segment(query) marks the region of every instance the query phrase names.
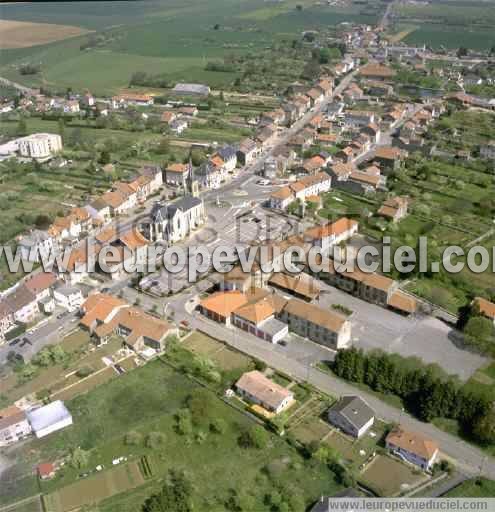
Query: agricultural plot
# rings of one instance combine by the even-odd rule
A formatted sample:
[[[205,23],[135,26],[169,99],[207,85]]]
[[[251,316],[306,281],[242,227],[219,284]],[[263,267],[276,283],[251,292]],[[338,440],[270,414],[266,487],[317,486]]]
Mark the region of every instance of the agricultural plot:
[[[416,486],[420,483],[429,479],[425,474],[393,458],[382,455],[377,455],[360,476],[359,481],[366,487],[370,489],[379,496],[390,497],[398,495]]]
[[[45,496],[44,497],[44,506],[46,512],[64,512],[78,508],[87,505],[95,504],[103,500],[116,494],[130,490],[144,483],[144,477],[137,462],[131,462],[129,463],[109,470],[81,480]]]
[[[79,27],[73,26],[44,23],[36,23],[7,20],[0,20],[0,31],[2,35],[0,42],[0,49],[22,48],[45,44],[70,38],[80,36],[87,33],[88,31]]]

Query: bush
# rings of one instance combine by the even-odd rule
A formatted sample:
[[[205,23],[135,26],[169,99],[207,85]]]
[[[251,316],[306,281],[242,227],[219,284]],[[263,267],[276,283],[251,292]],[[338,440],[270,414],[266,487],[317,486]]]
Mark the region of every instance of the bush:
[[[129,431],[126,435],[124,439],[124,444],[127,445],[132,446],[136,446],[142,443],[142,434],[136,431]]]
[[[94,371],[91,367],[87,366],[84,366],[77,370],[76,375],[79,378],[83,378],[87,377],[93,373]]]
[[[166,435],[160,432],[150,432],[146,437],[146,439],[145,444],[147,448],[155,448],[162,444],[166,441]]]

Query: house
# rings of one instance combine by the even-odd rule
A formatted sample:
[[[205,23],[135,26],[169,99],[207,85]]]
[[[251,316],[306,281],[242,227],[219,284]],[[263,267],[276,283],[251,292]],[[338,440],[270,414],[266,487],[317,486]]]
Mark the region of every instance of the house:
[[[321,103],[324,99],[325,98],[323,93],[320,89],[316,88],[313,88],[306,92],[306,96],[310,98],[311,106],[315,106]]]
[[[354,148],[350,146],[346,146],[346,147],[336,153],[335,158],[345,164],[348,164],[352,162],[354,158],[355,154]]]
[[[131,306],[122,300],[109,295],[99,293],[88,297],[81,307],[82,316],[80,324],[89,331],[98,344],[106,343],[109,337],[113,334],[121,336],[124,340],[125,345],[136,352],[140,352],[150,348],[158,352],[164,350],[167,337],[177,334],[177,328],[165,321],[150,315],[135,307]]]
[[[400,458],[419,467],[424,470],[428,470],[432,467],[439,452],[439,447],[437,443],[417,433],[407,431],[399,425],[388,434],[385,440],[386,448]]]
[[[24,284],[29,291],[33,294],[38,302],[47,297],[51,296],[51,291],[57,280],[57,278],[55,274],[51,272],[38,272],[29,275],[24,281]]]
[[[392,85],[383,82],[370,80],[366,80],[363,84],[364,89],[366,93],[370,96],[385,97],[391,96],[393,94],[394,90]]]
[[[369,125],[375,123],[377,117],[375,112],[371,111],[363,111],[356,110],[352,111],[345,112],[344,122],[346,127],[352,129],[357,128],[361,128]]]
[[[344,348],[350,345],[351,341],[351,324],[345,317],[332,311],[326,310],[312,304],[307,303],[298,299],[290,299],[278,317],[289,326],[289,330],[301,336],[323,345],[334,350]]]
[[[357,171],[352,172],[347,181],[343,182],[337,182],[336,186],[355,194],[374,194],[377,190],[385,188],[386,177],[379,175],[371,175],[365,172],[356,170]]]
[[[384,174],[386,174],[393,170],[395,170],[399,167],[401,160],[407,153],[404,151],[394,147],[386,146],[381,146],[376,149],[373,159],[382,169]]]
[[[248,301],[246,294],[237,290],[214,293],[200,302],[199,311],[205,316],[210,319],[228,326],[231,324],[231,313],[247,303]]]
[[[137,197],[133,191],[130,197],[119,190],[105,192],[99,199],[105,205],[105,209],[109,210],[112,216],[116,216],[123,215],[133,208],[136,204]]]
[[[256,157],[258,153],[258,147],[255,141],[251,139],[247,138],[241,141],[238,148],[237,153],[237,158],[240,164],[244,166],[250,165]]]
[[[177,118],[170,122],[169,126],[171,131],[178,135],[180,135],[188,128],[188,124],[186,120],[181,118]]]
[[[64,285],[57,288],[55,288],[53,293],[54,299],[57,305],[61,307],[70,312],[74,312],[80,308],[84,301],[84,298],[80,289],[75,287],[65,286]]]
[[[110,205],[103,199],[100,197],[95,199],[89,204],[85,206],[86,211],[87,211],[93,220],[93,222],[100,222],[103,224],[110,220],[112,211]]]
[[[0,447],[12,444],[30,435],[32,430],[25,412],[16,406],[11,406],[4,409],[0,410]]]
[[[208,96],[210,93],[210,87],[206,85],[201,84],[187,83],[177,83],[173,89],[172,92],[177,95],[188,96],[186,95],[199,96]]]
[[[45,231],[34,229],[28,235],[24,236],[19,240],[17,245],[20,249],[22,259],[27,261],[40,262],[40,258],[47,258],[49,255],[54,254],[54,240],[47,231]]]
[[[349,435],[358,439],[363,436],[366,432],[374,423],[375,413],[363,399],[357,396],[344,396],[328,410],[328,419],[330,423],[336,426]]]
[[[255,293],[255,298],[252,300],[248,294],[248,303],[240,306],[231,313],[231,320],[234,325],[239,328],[264,340],[276,344],[288,335],[288,326],[275,317],[280,308],[279,304],[287,302],[281,297],[264,294],[258,299]]]
[[[223,162],[223,173],[231,173],[236,168],[237,162],[237,151],[235,147],[226,145],[219,149],[216,153],[217,156],[220,157]],[[214,154],[213,158],[216,156]]]
[[[5,296],[4,300],[13,313],[14,319],[17,322],[28,324],[32,322],[40,312],[36,295],[29,290],[24,284],[20,284],[11,292]]]
[[[70,413],[62,401],[57,400],[39,408],[30,410],[26,414],[29,422],[34,433],[37,438],[42,438],[52,433],[72,425],[73,421]]]
[[[94,96],[89,92],[91,91],[86,91],[82,97],[81,100],[81,104],[86,107],[91,107],[95,105],[95,100]]]
[[[161,116],[160,119],[160,121],[168,125],[175,120],[176,120],[178,114],[172,111],[164,111]]]
[[[290,186],[286,186],[281,188],[276,191],[271,193],[269,201],[270,208],[281,210],[285,210],[295,199],[294,194]]]
[[[370,123],[361,129],[361,133],[371,138],[369,139],[374,143],[378,143],[381,133],[380,129],[376,123]]]
[[[169,185],[185,188],[188,175],[189,175],[190,170],[188,165],[180,163],[173,163],[169,164],[165,170],[166,182]]]
[[[217,155],[202,163],[196,171],[201,187],[209,189],[218,189],[226,178],[224,163],[222,159]]]
[[[407,215],[408,211],[409,198],[404,196],[397,196],[392,198],[387,199],[379,209],[377,213],[381,216],[385,217],[390,220],[394,222],[398,222]]]
[[[291,391],[269,379],[262,373],[256,370],[242,374],[240,379],[236,382],[235,387],[238,393],[244,398],[251,402],[260,406],[270,412],[278,414],[289,407],[294,400],[294,396]]]
[[[348,180],[351,174],[355,171],[355,166],[351,163],[345,163],[337,162],[330,167],[329,172],[330,175],[333,179],[334,186],[338,186],[338,182]]]
[[[117,109],[122,107],[124,108],[130,105],[137,106],[151,106],[154,104],[154,100],[153,96],[147,94],[129,93],[125,93],[123,94],[112,98],[112,108]]]
[[[255,133],[255,141],[262,146],[263,149],[269,147],[274,141],[276,137],[276,130],[273,126],[268,126],[264,128]]]
[[[495,326],[495,304],[481,297],[476,297],[473,302],[474,307],[477,312],[478,310],[481,315],[493,321]]]
[[[367,79],[374,81],[388,81],[392,79],[396,76],[396,72],[389,67],[381,64],[372,63],[362,66],[359,70],[359,74],[362,78]]]
[[[3,341],[5,338],[5,334],[13,327],[15,323],[14,317],[14,313],[11,307],[6,300],[0,300],[0,341]]]
[[[66,261],[55,262],[56,271],[59,278],[69,285],[73,285],[79,283],[90,274],[94,270],[97,254],[99,248],[98,244],[91,245],[86,241],[84,241],[71,250],[69,259]]]
[[[191,117],[195,117],[198,115],[199,111],[197,107],[193,106],[182,106],[184,107],[179,107],[178,112],[179,113],[185,116]]]
[[[51,463],[42,463],[37,466],[37,473],[40,480],[47,480],[53,478],[55,475],[55,466]]]
[[[359,225],[357,221],[343,217],[338,220],[338,221],[321,226],[316,226],[305,231],[304,238],[310,241],[313,246],[321,247],[324,252],[331,247],[351,238],[358,232]]]

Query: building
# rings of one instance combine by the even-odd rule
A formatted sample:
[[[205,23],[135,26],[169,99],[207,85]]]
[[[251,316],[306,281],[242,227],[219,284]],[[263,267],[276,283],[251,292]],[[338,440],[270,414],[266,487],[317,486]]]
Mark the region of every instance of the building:
[[[14,327],[15,323],[14,317],[14,313],[9,304],[4,300],[0,300],[0,341],[3,341],[5,339],[5,335],[8,331]]]
[[[359,225],[357,221],[343,217],[338,220],[338,221],[321,226],[316,226],[307,230],[304,234],[305,238],[311,242],[313,246],[321,247],[323,251],[326,250],[333,246],[349,239],[358,232]]]
[[[46,160],[54,156],[62,150],[62,140],[59,134],[45,133],[36,133],[17,140],[19,154],[23,157],[33,158],[39,160]]]
[[[404,196],[398,196],[393,198],[387,199],[379,209],[377,214],[395,222],[398,222],[407,215],[408,211],[408,207],[409,199]]]
[[[42,463],[37,466],[37,473],[40,480],[47,480],[53,478],[55,475],[55,466],[51,463]]]
[[[399,425],[388,434],[385,441],[386,448],[400,458],[425,470],[429,470],[434,463],[439,451],[439,447],[435,442],[416,433],[406,431]]]
[[[258,371],[254,370],[246,373],[242,375],[235,385],[237,391],[241,396],[249,401],[262,407],[268,411],[277,414],[288,408],[294,400],[294,396],[292,392],[269,379],[265,375]]]
[[[328,419],[330,423],[336,426],[352,437],[359,438],[363,436],[369,428],[373,425],[374,421],[375,413],[363,399],[357,396],[344,396],[328,410]]]
[[[258,153],[258,147],[255,141],[251,139],[247,138],[242,140],[239,145],[239,149],[237,151],[237,158],[240,164],[244,166],[250,165],[256,157]]]
[[[54,289],[53,293],[54,299],[57,305],[65,309],[70,312],[78,310],[84,302],[84,298],[80,289],[75,287],[65,286],[61,286]]]
[[[39,408],[31,410],[27,412],[27,418],[36,437],[38,438],[42,438],[52,433],[72,425],[73,421],[70,413],[62,401],[57,400]]]
[[[57,280],[56,275],[51,272],[36,272],[38,273],[31,274],[24,280],[24,284],[29,291],[34,295],[37,301],[40,301],[45,298],[51,296],[51,290],[55,284]]]
[[[188,165],[180,163],[173,163],[169,164],[165,170],[166,179],[166,183],[173,186],[181,187],[185,188],[188,175],[189,175],[189,169]]]
[[[32,322],[40,312],[36,295],[29,290],[24,284],[20,284],[4,298],[8,306],[13,311],[14,321],[28,324]]]
[[[230,291],[224,291],[215,293],[202,300],[199,305],[199,311],[205,316],[210,319],[228,326],[231,324],[231,316],[234,311],[248,303],[248,299],[246,294],[237,290]]]
[[[201,84],[187,83],[178,83],[172,90],[173,93],[179,95],[205,96],[208,96],[210,93],[210,87],[206,85]]]
[[[307,303],[298,299],[290,299],[278,317],[289,326],[289,330],[318,343],[335,350],[350,346],[351,342],[351,324],[345,317],[335,312],[323,309],[315,305]]]
[[[11,406],[4,409],[0,410],[0,447],[12,444],[28,436],[32,430],[27,418],[26,413],[22,410],[15,406]]]
[[[495,141],[492,141],[488,143],[480,146],[480,156],[481,158],[486,159],[495,160]]]
[[[170,122],[169,126],[171,131],[177,134],[177,135],[181,135],[188,127],[188,124],[186,120],[181,118],[177,118]]]
[[[173,243],[182,240],[187,237],[194,231],[202,226],[206,219],[206,215],[203,201],[199,198],[191,195],[187,195],[172,203],[163,205],[159,203],[155,204],[150,213],[150,220],[143,226],[145,230],[147,238],[152,241],[157,241],[161,240]]]
[[[396,76],[396,72],[391,68],[387,66],[379,64],[372,63],[362,66],[359,70],[359,75],[365,79],[376,81],[387,81],[392,79]]]
[[[382,169],[384,174],[393,170],[396,170],[399,166],[402,158],[408,154],[399,148],[393,147],[380,146],[376,150],[373,158],[377,165]]]
[[[45,231],[35,229],[28,234],[20,239],[17,244],[21,252],[21,256],[23,260],[34,262],[40,262],[42,257],[47,258],[52,254],[54,254],[54,239]]]
[[[276,296],[265,295],[261,299],[252,301],[239,307],[232,312],[232,323],[237,327],[266,341],[276,344],[288,335],[288,326],[275,318],[280,303],[285,304],[286,301],[280,297]]]
[[[303,300],[310,302],[318,298],[321,290],[313,278],[306,274],[302,273],[295,275],[291,275],[279,272],[275,272],[269,279],[268,284],[273,287],[283,291]]]
[[[476,311],[477,311],[483,316],[493,321],[495,326],[495,304],[481,297],[476,297],[473,302],[473,305]]]

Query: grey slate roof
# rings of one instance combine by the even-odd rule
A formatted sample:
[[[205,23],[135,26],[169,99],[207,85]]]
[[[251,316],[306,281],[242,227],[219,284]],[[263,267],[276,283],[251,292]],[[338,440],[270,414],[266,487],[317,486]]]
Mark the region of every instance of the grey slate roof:
[[[168,204],[164,204],[156,203],[152,208],[150,214],[151,218],[155,221],[160,217],[163,219],[169,219],[175,216],[178,211],[186,212],[190,210],[195,207],[199,206],[202,202],[202,200],[196,197],[190,195],[186,195],[173,203]]]
[[[330,411],[341,415],[351,424],[357,429],[360,429],[369,422],[370,419],[374,417],[375,413],[364,400],[357,396],[343,396],[335,405],[330,408]]]
[[[218,155],[225,161],[227,161],[233,158],[236,158],[237,152],[235,147],[227,145],[228,146],[224,146],[217,151]]]

